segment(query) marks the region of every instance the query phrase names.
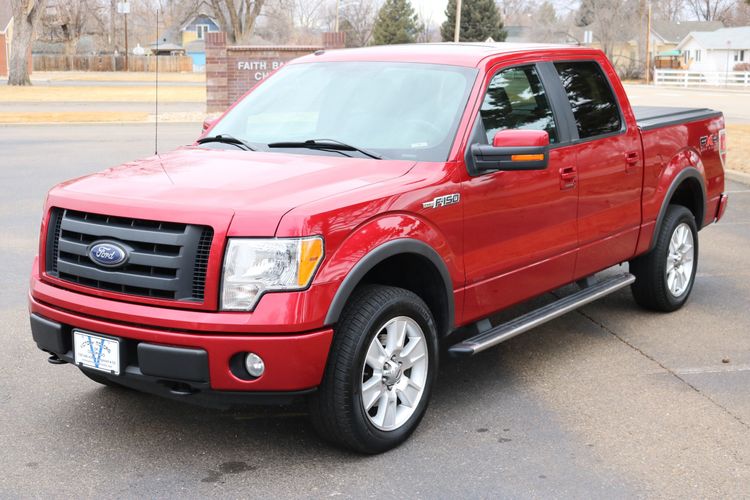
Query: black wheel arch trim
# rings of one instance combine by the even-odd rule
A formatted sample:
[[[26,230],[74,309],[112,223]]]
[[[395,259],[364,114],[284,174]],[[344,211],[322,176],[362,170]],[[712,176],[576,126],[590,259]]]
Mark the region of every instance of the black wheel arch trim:
[[[446,303],[448,307],[448,313],[446,331],[438,333],[442,336],[448,333],[454,328],[455,306],[453,298],[453,286],[447,266],[439,254],[429,245],[419,240],[408,238],[401,238],[384,243],[372,250],[356,263],[346,276],[336,293],[332,301],[325,319],[325,325],[333,325],[338,321],[346,303],[354,290],[368,272],[387,258],[402,254],[416,254],[429,260],[437,269],[443,282],[446,295]]]
[[[696,219],[696,225],[698,230],[702,229],[703,225],[703,221],[706,212],[707,196],[707,192],[704,179],[701,173],[697,168],[691,166],[683,169],[673,180],[666,194],[655,223],[654,229],[649,247],[649,251],[655,246],[657,237],[667,211],[669,205],[675,192],[682,183],[686,180],[692,178],[697,180],[701,187],[702,205],[702,213]]]

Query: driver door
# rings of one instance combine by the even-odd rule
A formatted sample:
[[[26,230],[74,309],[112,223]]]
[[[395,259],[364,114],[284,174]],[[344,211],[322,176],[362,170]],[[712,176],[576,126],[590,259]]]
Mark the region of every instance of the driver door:
[[[550,140],[548,167],[543,170],[495,171],[478,174],[469,172],[468,180],[463,184],[462,202],[465,210],[464,249],[466,276],[465,321],[477,320],[501,309],[558,287],[572,280],[577,252],[577,219],[578,185],[575,177],[576,153],[570,142],[568,127],[560,123],[554,104],[561,96],[550,96],[543,83],[543,76],[550,68],[541,63],[501,68],[490,74],[467,151],[474,143],[491,144],[497,131],[512,129],[546,130]],[[559,92],[558,86],[549,85],[550,92]]]

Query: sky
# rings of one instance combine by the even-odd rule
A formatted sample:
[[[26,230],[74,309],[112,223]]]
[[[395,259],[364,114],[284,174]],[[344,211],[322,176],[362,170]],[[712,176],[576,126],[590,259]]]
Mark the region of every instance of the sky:
[[[445,11],[448,1],[446,0],[410,0],[417,13],[432,21],[433,25],[440,25],[445,19]],[[553,4],[559,13],[566,13],[573,8],[577,8],[578,2],[575,0],[571,1],[567,0],[551,0]]]
[[[445,16],[444,12],[447,5],[447,0],[410,0],[416,12],[425,18],[430,19],[433,24],[440,24],[445,20]]]

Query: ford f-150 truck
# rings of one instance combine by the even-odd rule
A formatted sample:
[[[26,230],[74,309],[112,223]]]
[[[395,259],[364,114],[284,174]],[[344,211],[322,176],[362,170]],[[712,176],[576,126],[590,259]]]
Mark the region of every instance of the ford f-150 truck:
[[[217,121],[204,124],[203,134],[194,144],[57,185],[48,194],[30,285],[31,328],[34,340],[54,364],[73,364],[94,381],[217,407],[308,399],[314,427],[328,440],[365,454],[385,451],[404,441],[423,418],[436,380],[439,355],[470,356],[628,285],[637,303],[653,311],[675,311],[685,304],[693,286],[698,262],[698,231],[721,218],[728,202],[724,189],[725,136],[723,114],[707,109],[632,108],[612,66],[601,51],[578,47],[523,44],[426,44],[317,52],[288,63],[237,102]],[[564,286],[568,292],[551,303],[504,322],[493,320],[498,312]],[[595,274],[624,262],[628,272]]]

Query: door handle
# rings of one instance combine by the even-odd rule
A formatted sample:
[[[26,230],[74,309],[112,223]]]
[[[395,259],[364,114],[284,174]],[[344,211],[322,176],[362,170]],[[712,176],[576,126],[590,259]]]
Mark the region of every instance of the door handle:
[[[633,151],[626,153],[626,172],[630,172],[636,167],[637,167],[640,162],[640,156],[638,152]]]
[[[576,186],[577,178],[577,170],[575,166],[570,166],[568,167],[564,167],[559,169],[560,181],[560,190],[566,190],[572,189]]]

